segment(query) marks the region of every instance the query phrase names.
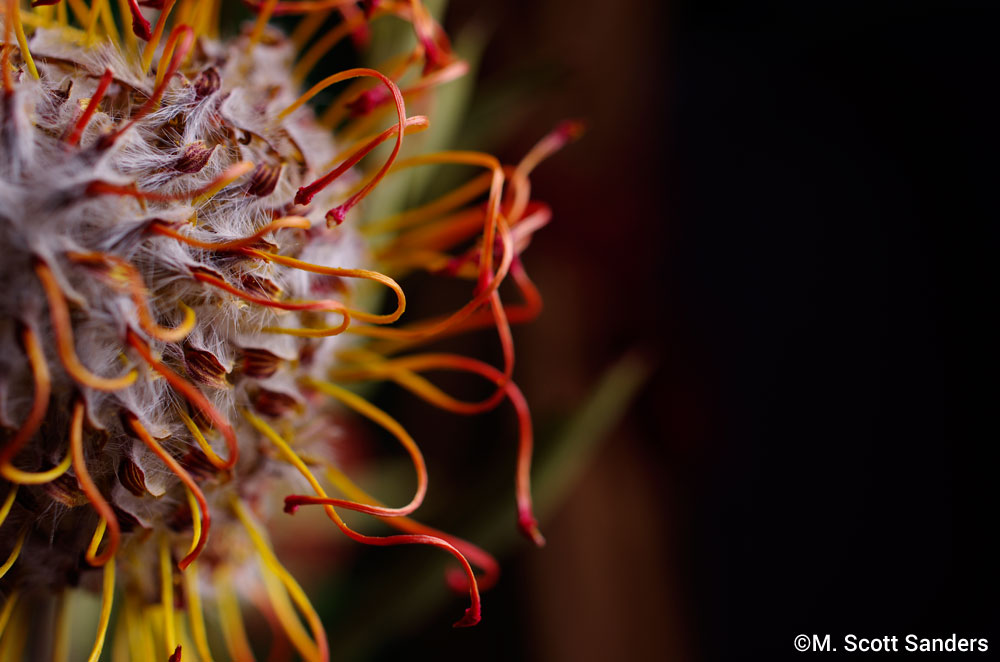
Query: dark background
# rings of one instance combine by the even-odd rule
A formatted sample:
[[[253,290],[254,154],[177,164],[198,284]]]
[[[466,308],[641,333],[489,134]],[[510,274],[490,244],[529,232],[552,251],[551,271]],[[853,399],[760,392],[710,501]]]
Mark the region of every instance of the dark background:
[[[455,0],[445,20],[450,30],[484,20],[493,32],[479,76],[486,91],[520,80],[532,80],[516,107],[492,117],[504,140],[495,149],[511,163],[564,116],[585,118],[589,134],[537,170],[533,191],[555,208],[555,222],[539,234],[525,260],[547,299],[542,319],[518,331],[518,378],[542,425],[571,414],[611,363],[636,350],[656,371],[563,505],[543,525],[550,544],[540,552],[521,545],[505,558],[501,585],[485,595],[484,622],[473,631],[449,631],[462,600],[425,612],[370,656],[390,660],[422,649],[440,659],[608,660],[613,659],[732,660],[819,659],[793,650],[795,634],[899,635],[989,637],[992,652],[951,659],[989,659],[998,651],[995,466],[986,450],[997,438],[984,424],[994,403],[974,380],[986,377],[983,346],[972,341],[994,303],[985,286],[991,236],[984,230],[988,164],[986,99],[996,86],[995,25],[980,6],[955,2],[536,2],[513,0],[490,8]],[[453,439],[511,425],[495,418],[448,428]]]

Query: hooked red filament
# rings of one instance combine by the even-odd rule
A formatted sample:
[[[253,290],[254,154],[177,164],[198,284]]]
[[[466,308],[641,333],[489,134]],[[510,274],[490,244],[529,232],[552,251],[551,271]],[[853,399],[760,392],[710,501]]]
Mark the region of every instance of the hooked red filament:
[[[347,200],[327,213],[328,224],[340,224],[344,219],[348,211],[361,200],[366,197],[388,172],[400,151],[406,126],[405,107],[401,92],[393,81],[380,72],[372,69],[356,68],[329,77],[317,84],[281,113],[282,116],[291,112],[320,90],[337,82],[363,76],[377,77],[390,91],[394,99],[397,115],[396,141],[393,149],[386,161],[373,178]],[[299,204],[306,204],[317,193],[334,180],[328,179],[329,175],[299,190],[294,201]]]
[[[427,490],[427,474],[424,460],[414,440],[398,422],[387,414],[362,398],[332,383],[309,381],[308,385],[336,399],[350,408],[380,425],[397,438],[409,454],[417,475],[417,489],[409,504],[399,508],[392,508],[336,498],[299,495],[293,495],[285,497],[285,512],[294,513],[300,505],[327,505],[336,506],[362,513],[383,517],[399,517],[412,513],[422,502]]]
[[[380,520],[398,530],[441,538],[455,547],[474,565],[483,570],[483,575],[478,578],[480,589],[485,590],[493,586],[499,577],[500,569],[499,564],[493,556],[473,543],[423,524],[408,517],[379,517]],[[327,465],[327,476],[337,489],[356,501],[379,505],[379,501],[371,496],[348,479],[339,469],[332,465]],[[450,568],[445,577],[451,589],[460,593],[469,591],[468,581],[464,573]]]
[[[396,309],[391,313],[384,315],[371,314],[360,311],[347,310],[353,317],[362,321],[377,324],[388,324],[396,321],[404,313],[406,306],[406,300],[404,292],[395,280],[381,273],[369,270],[326,267],[314,264],[279,254],[252,249],[247,249],[243,252],[268,262],[275,262],[279,264],[304,271],[337,277],[354,278],[376,281],[392,290],[396,297],[397,303]]]
[[[342,175],[387,139],[399,132],[399,125],[395,125],[387,129],[351,154],[341,164],[319,179],[308,185],[299,189],[294,200],[296,204],[305,205],[309,204],[314,196],[320,191]],[[404,129],[416,126],[426,126],[428,122],[427,118],[422,115],[405,119]]]
[[[465,556],[454,546],[443,539],[428,535],[397,535],[382,537],[360,534],[349,527],[341,518],[333,506],[325,505],[323,507],[328,516],[343,533],[355,541],[375,546],[392,546],[404,544],[426,544],[446,551],[459,561],[468,579],[471,604],[461,619],[453,625],[457,627],[465,627],[474,625],[479,622],[481,615],[481,607],[479,589],[475,573]],[[293,465],[306,479],[319,497],[327,497],[322,487],[302,460],[281,437],[265,422],[249,412],[243,412],[250,423],[270,440],[282,453],[287,461]]]
[[[333,370],[332,374],[340,379],[390,378],[420,397],[437,406],[452,412],[469,415],[483,412],[497,404],[496,393],[485,400],[477,403],[469,403],[456,400],[428,382],[412,373],[430,370],[453,370],[473,373],[493,382],[501,393],[506,394],[516,413],[519,425],[519,438],[517,458],[516,497],[520,529],[539,546],[544,545],[544,539],[538,530],[533,511],[530,482],[531,459],[533,447],[533,434],[529,407],[519,388],[503,372],[484,362],[464,356],[449,354],[426,354],[405,357],[358,367]]]

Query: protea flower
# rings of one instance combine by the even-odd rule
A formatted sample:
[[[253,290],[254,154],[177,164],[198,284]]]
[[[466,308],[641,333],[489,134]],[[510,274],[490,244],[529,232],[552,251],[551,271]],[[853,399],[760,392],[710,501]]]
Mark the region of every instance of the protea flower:
[[[233,37],[221,38],[219,0],[92,0],[36,0],[32,8],[4,0],[0,121],[0,421],[0,644],[9,659],[21,659],[39,607],[77,586],[101,592],[102,607],[90,661],[111,641],[115,660],[252,659],[239,604],[250,592],[305,660],[327,660],[325,632],[303,589],[277,560],[264,523],[302,506],[321,506],[344,535],[370,545],[426,544],[457,558],[462,572],[447,579],[472,602],[456,626],[474,625],[480,618],[479,586],[495,581],[496,563],[484,550],[410,519],[428,488],[424,457],[400,423],[344,385],[365,380],[391,380],[437,406],[473,415],[510,400],[521,422],[516,488],[520,527],[540,544],[529,492],[531,429],[526,403],[511,379],[514,358],[509,323],[536,315],[541,300],[517,257],[549,217],[548,208],[530,200],[528,173],[580,129],[573,122],[555,130],[513,168],[482,152],[448,152],[400,157],[405,135],[427,128],[428,118],[405,110],[466,69],[419,0],[356,3],[346,0],[247,2],[258,18]],[[385,506],[356,486],[339,463],[334,440],[346,416],[365,418],[393,433],[411,459],[416,477],[413,498],[403,506]],[[387,15],[412,23],[416,46],[381,71],[358,68],[333,74],[301,95],[299,85],[327,50],[349,35],[363,43],[367,24]],[[363,201],[396,171],[433,164],[460,164],[485,171],[452,193],[386,218],[366,218]],[[470,281],[470,302],[449,315],[399,324],[407,304],[396,278],[416,269]],[[452,353],[412,353],[430,339],[495,326],[505,359],[501,368]],[[468,403],[437,388],[422,373],[441,370],[472,372],[495,385],[492,397]],[[380,518],[403,533],[384,537],[361,535],[340,519],[344,509]],[[58,661],[66,655],[65,608],[50,638],[29,637],[32,659],[49,646]],[[320,121],[306,103],[321,90],[350,79]],[[279,14],[303,14],[291,38],[267,24]],[[523,302],[505,305],[498,288],[510,276]],[[207,609],[218,610],[221,637],[205,631]],[[382,144],[388,155],[366,171],[359,164]],[[389,293],[388,312],[382,312],[379,289]],[[210,649],[210,640],[223,640],[228,652]]]

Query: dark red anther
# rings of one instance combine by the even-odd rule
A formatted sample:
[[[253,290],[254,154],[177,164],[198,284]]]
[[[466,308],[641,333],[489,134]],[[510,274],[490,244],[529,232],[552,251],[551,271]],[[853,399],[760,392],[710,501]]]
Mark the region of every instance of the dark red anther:
[[[201,99],[206,97],[219,90],[221,86],[221,78],[218,70],[214,67],[209,67],[199,73],[194,82],[194,87],[197,98]]]
[[[168,662],[181,662],[182,646],[178,645],[175,650],[173,654],[169,657]]]
[[[204,142],[199,140],[187,145],[181,155],[174,164],[174,169],[179,172],[186,173],[196,173],[203,169],[208,162],[216,146],[209,148]]]
[[[253,406],[260,413],[266,416],[278,418],[285,416],[290,412],[300,409],[300,403],[291,395],[281,392],[261,388],[252,399]]]
[[[61,0],[34,0],[31,4],[32,7],[49,6],[58,4]]]
[[[188,346],[184,348],[185,363],[188,375],[197,383],[219,389],[227,389],[231,387],[227,377],[229,371],[223,363],[212,353],[208,351]]]
[[[290,495],[285,497],[284,513],[292,515],[296,513],[300,506],[293,498],[294,495]]]
[[[130,457],[126,456],[122,460],[118,466],[117,475],[120,484],[137,497],[144,497],[147,493],[144,472]]]
[[[250,274],[243,274],[240,279],[241,285],[245,291],[253,295],[268,299],[276,297],[281,293],[281,288],[273,281],[265,277],[257,276]]]
[[[263,379],[270,377],[277,371],[280,366],[282,359],[268,350],[259,348],[243,348],[240,364],[244,375],[254,378]]]
[[[283,168],[282,164],[273,164],[259,163],[255,169],[251,177],[251,182],[245,194],[261,197],[269,195],[274,191],[279,180]]]

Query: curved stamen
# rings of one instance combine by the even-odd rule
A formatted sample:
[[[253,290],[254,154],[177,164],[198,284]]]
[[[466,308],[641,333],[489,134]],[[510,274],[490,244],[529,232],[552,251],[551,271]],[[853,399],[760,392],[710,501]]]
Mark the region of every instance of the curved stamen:
[[[114,378],[104,378],[93,374],[80,362],[76,353],[69,310],[62,291],[50,268],[41,259],[35,258],[35,271],[41,283],[49,305],[50,316],[60,359],[65,370],[73,379],[82,385],[101,391],[114,391],[128,387],[135,381],[138,375],[137,371],[132,370],[122,377]]]
[[[33,329],[24,324],[21,329],[21,338],[33,377],[34,385],[34,396],[31,408],[24,422],[15,433],[13,437],[0,451],[0,475],[11,481],[21,483],[14,475],[20,473],[12,464],[13,459],[37,431],[45,417],[51,393],[51,378],[43,350]]]
[[[199,271],[193,273],[195,279],[212,285],[246,301],[259,305],[280,310],[293,311],[333,312],[343,315],[343,320],[340,326],[323,329],[286,329],[279,327],[266,327],[262,330],[274,333],[285,333],[296,336],[299,332],[303,335],[314,335],[322,337],[337,335],[347,330],[351,319],[350,314],[344,305],[340,302],[332,300],[277,301],[246,292],[211,274]]]
[[[327,186],[355,165],[365,156],[392,135],[398,135],[400,127],[394,126],[387,129],[359,149],[342,163],[322,177],[306,187],[300,188],[296,195],[295,200],[297,204],[307,204],[315,194]],[[345,213],[371,189],[384,174],[385,165],[382,170],[348,201],[327,213],[327,222],[328,226],[339,224],[343,221]],[[404,134],[406,128],[415,127],[422,129],[428,126],[427,118],[422,116],[405,119],[404,128]],[[394,150],[391,160],[398,150]]]
[[[279,121],[293,112],[322,90],[336,83],[353,78],[365,76],[378,78],[390,91],[394,99],[398,122],[394,148],[379,171],[356,193],[343,203],[327,213],[328,223],[332,221],[338,224],[343,221],[347,211],[355,205],[373,189],[389,171],[401,148],[406,125],[405,106],[400,90],[392,80],[376,70],[363,68],[354,68],[328,77],[316,84],[289,106],[278,114]],[[296,195],[296,203],[301,204],[308,203],[316,193],[333,181],[329,174],[307,186],[300,189]]]
[[[128,0],[128,8],[132,17],[132,31],[134,35],[145,41],[149,41],[151,37],[151,27],[149,23],[142,14],[138,4],[137,0]]]
[[[163,616],[163,642],[165,646],[167,655],[172,662],[174,658],[173,654],[176,650],[177,638],[175,619],[175,606],[173,594],[173,574],[167,536],[162,535],[159,542],[159,568],[161,591],[161,604]]]
[[[148,228],[150,232],[175,239],[192,246],[206,250],[221,251],[231,251],[240,249],[256,243],[266,234],[284,228],[310,229],[311,225],[309,219],[299,216],[287,216],[272,221],[249,236],[230,241],[218,242],[206,242],[186,236],[167,223],[157,220],[150,224]]]
[[[9,76],[6,50],[11,41],[9,32],[12,25],[15,34],[19,49],[31,75],[36,80],[40,79],[39,73],[29,49],[20,14],[20,2],[16,0],[8,0],[6,7],[7,23],[7,34],[4,41],[4,59],[3,64],[5,68],[4,77],[5,87]]]
[[[372,314],[352,309],[346,309],[352,317],[358,320],[375,324],[388,324],[397,321],[406,309],[406,301],[404,292],[395,280],[381,273],[368,270],[327,267],[306,262],[293,258],[273,253],[253,249],[249,249],[244,252],[266,261],[275,262],[286,266],[304,271],[337,277],[354,278],[369,280],[380,283],[392,290],[397,300],[397,307],[392,313],[381,315]]]
[[[497,271],[487,280],[488,284],[483,288],[467,303],[458,310],[444,317],[417,323],[404,328],[388,328],[365,326],[354,327],[349,332],[359,335],[392,340],[409,341],[429,339],[466,320],[488,300],[492,297],[509,270],[513,257],[513,245],[510,231],[505,222],[499,218],[498,227],[502,250],[500,262]]]
[[[134,415],[127,413],[126,419],[132,429],[143,443],[183,482],[194,498],[201,513],[201,519],[200,526],[196,527],[194,533],[196,542],[192,547],[190,552],[178,563],[178,567],[183,570],[198,557],[207,541],[211,520],[207,502],[201,490],[188,472],[156,441]]]
[[[217,455],[198,426],[185,412],[178,410],[177,413],[211,464],[221,470],[227,470],[227,462]]]
[[[13,610],[20,596],[19,591],[15,588],[10,593],[2,609],[0,609],[0,637],[4,634],[6,627],[9,622],[13,612]]]
[[[292,71],[292,79],[294,83],[301,85],[315,66],[337,43],[360,27],[365,24],[365,18],[362,13],[354,16],[349,20],[340,23],[327,32],[302,54]],[[318,14],[311,14],[311,16],[318,16]],[[302,49],[297,49],[299,53]]]
[[[389,378],[432,404],[452,412],[469,415],[480,413],[496,405],[497,394],[506,395],[513,406],[517,415],[519,426],[519,438],[515,487],[519,521],[522,532],[540,546],[544,545],[544,540],[537,528],[537,521],[534,516],[531,494],[530,476],[533,436],[530,411],[521,391],[505,374],[487,363],[463,356],[448,354],[426,354],[405,357],[358,367],[334,370],[332,374],[339,379],[356,379]],[[415,373],[428,370],[452,370],[476,374],[496,384],[498,389],[491,397],[481,402],[471,403],[457,400]]]
[[[216,603],[219,613],[219,619],[226,646],[231,657],[235,661],[254,660],[255,658],[248,640],[240,609],[239,601],[233,591],[231,582],[228,576],[224,580],[214,582],[217,591],[216,598]]]
[[[239,448],[235,433],[228,421],[193,384],[184,379],[153,356],[149,346],[130,329],[126,336],[127,341],[153,369],[166,379],[169,384],[211,421],[214,426],[220,430],[227,444],[228,460],[218,468],[229,471],[236,464],[239,454]]]
[[[459,561],[468,579],[471,604],[461,619],[455,623],[456,628],[474,625],[480,621],[481,608],[478,584],[473,570],[465,556],[449,542],[435,536],[418,534],[388,536],[384,537],[362,535],[346,525],[332,505],[323,505],[328,516],[343,533],[355,541],[376,546],[391,546],[405,544],[424,544],[436,547],[448,552]],[[266,422],[245,410],[244,415],[248,421],[276,446],[288,462],[294,466],[306,479],[319,497],[326,498],[327,494],[303,461],[279,435]]]
[[[152,337],[165,342],[177,342],[184,339],[194,328],[196,322],[195,311],[182,302],[178,302],[184,313],[185,317],[177,327],[171,328],[163,327],[156,323],[149,311],[148,291],[137,269],[129,262],[116,256],[97,252],[85,253],[71,252],[66,254],[70,260],[79,264],[92,265],[99,265],[107,268],[107,274],[113,284],[118,288],[128,292],[135,306],[140,327]]]
[[[465,540],[425,525],[408,517],[379,517],[381,521],[399,530],[410,533],[433,536],[447,541],[457,549],[474,565],[483,570],[483,575],[478,578],[480,589],[485,590],[492,587],[499,578],[500,568],[495,558],[483,549]],[[382,505],[379,501],[357,486],[339,469],[331,464],[326,464],[326,476],[333,486],[351,499],[358,502],[366,502],[372,505]],[[465,592],[469,590],[467,578],[463,573],[450,569],[447,575],[449,586],[458,592]]]
[[[263,5],[258,8],[258,16],[253,28],[249,39],[247,48],[248,52],[252,50],[260,40],[263,35],[264,30],[279,0],[263,0]]]
[[[95,554],[96,550],[87,550],[86,559],[93,566],[107,565],[113,558],[119,546],[121,533],[117,518],[112,508],[104,498],[90,476],[85,463],[83,448],[83,432],[84,404],[80,399],[74,403],[70,431],[70,438],[73,461],[73,469],[80,487],[94,508],[102,518],[106,524],[110,537],[108,545],[104,552],[99,555]]]
[[[418,508],[426,495],[427,485],[427,475],[425,463],[420,451],[414,440],[396,420],[361,397],[332,383],[317,380],[307,379],[304,384],[339,401],[361,415],[378,424],[396,437],[410,456],[417,476],[417,488],[410,502],[405,506],[397,508],[390,508],[334,498],[293,495],[285,498],[285,512],[293,512],[298,506],[308,504],[312,505],[323,504],[341,507],[363,513],[384,517],[394,517],[408,515]]]
[[[584,123],[578,120],[565,120],[559,124],[530,149],[516,167],[511,179],[511,201],[508,206],[507,215],[515,222],[519,221],[527,206],[530,196],[530,184],[528,176],[542,161],[551,156],[571,142],[581,137],[585,129]]]
[[[8,464],[0,466],[0,473],[8,480],[15,483],[25,485],[33,485],[50,483],[60,477],[67,472],[71,464],[72,458],[68,448],[65,456],[56,466],[51,469],[37,472],[30,472],[21,470]]]
[[[422,206],[396,213],[375,221],[367,222],[359,229],[363,235],[375,235],[399,231],[435,218],[442,214],[446,213],[477,197],[488,189],[493,177],[492,173],[488,172],[480,175],[442,196]]]
[[[86,188],[87,195],[103,195],[108,194],[134,198],[145,201],[162,202],[211,198],[222,189],[253,170],[255,166],[253,162],[243,161],[229,167],[205,185],[196,189],[174,193],[163,193],[156,191],[143,191],[136,189],[134,185],[124,185],[114,184],[100,180],[93,181]]]

